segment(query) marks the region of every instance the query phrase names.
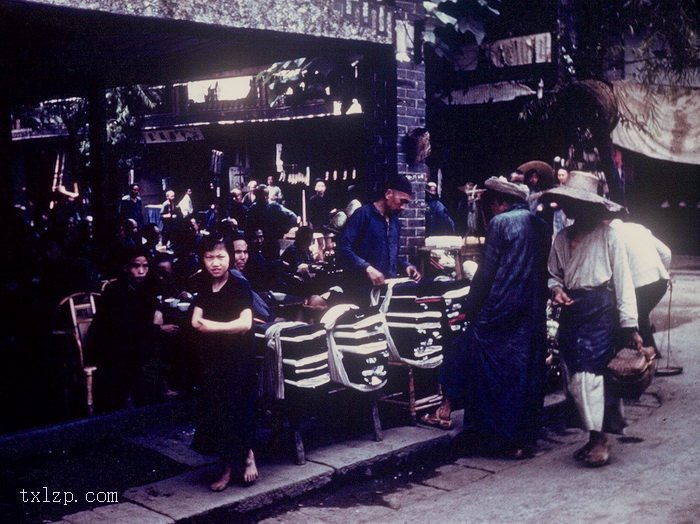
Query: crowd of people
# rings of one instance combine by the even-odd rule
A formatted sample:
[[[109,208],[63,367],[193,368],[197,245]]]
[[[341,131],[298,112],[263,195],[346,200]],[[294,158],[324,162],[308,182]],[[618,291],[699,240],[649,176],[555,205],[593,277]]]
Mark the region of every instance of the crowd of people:
[[[132,185],[118,204],[116,230],[107,249],[98,248],[90,220],[68,215],[41,230],[18,215],[15,233],[28,253],[38,253],[36,266],[17,269],[16,288],[29,289],[50,330],[51,308],[74,290],[102,292],[90,333],[86,358],[97,366],[95,380],[97,409],[109,410],[147,403],[194,388],[203,401],[193,449],[222,457],[222,472],[210,488],[219,492],[236,479],[249,484],[259,477],[253,450],[255,387],[251,329],[254,322],[269,322],[291,314],[298,320],[305,306],[328,307],[329,288],[340,289],[346,302],[367,306],[371,290],[400,275],[419,282],[423,277],[415,265],[399,256],[401,229],[400,214],[415,198],[411,182],[404,176],[389,177],[382,191],[373,201],[361,204],[351,192],[349,204],[338,211],[329,204],[324,180],[315,181],[307,223],[284,205],[280,188],[271,181],[232,189],[228,201],[212,204],[201,219],[189,188],[178,201],[175,192],[167,189],[158,222],[147,221],[138,183]],[[666,291],[671,251],[645,228],[625,221],[624,207],[600,195],[600,177],[580,171],[555,170],[545,162],[534,161],[519,166],[511,177],[490,177],[480,189],[474,183],[463,187],[467,198],[461,222],[476,231],[476,219],[488,217],[485,246],[463,307],[468,328],[446,349],[440,377],[444,403],[421,421],[440,428],[452,427],[451,412],[461,406],[465,411],[465,426],[493,450],[517,459],[534,455],[544,394],[547,302],[561,310],[559,345],[566,369],[568,388],[590,438],[575,457],[593,467],[608,463],[610,448],[605,433],[624,429],[621,401],[605,393],[605,366],[619,346],[655,345],[648,315]],[[429,180],[426,190],[426,235],[454,235],[457,227],[439,198],[437,184]],[[322,262],[343,269],[331,279],[319,279],[316,266]],[[318,232],[326,244],[329,231],[337,256],[330,257],[318,245]]]

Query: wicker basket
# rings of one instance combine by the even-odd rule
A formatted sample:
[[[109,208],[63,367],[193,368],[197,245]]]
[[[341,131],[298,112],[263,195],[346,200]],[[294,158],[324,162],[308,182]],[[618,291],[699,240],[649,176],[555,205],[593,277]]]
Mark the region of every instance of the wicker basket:
[[[630,348],[622,348],[608,364],[609,376],[608,386],[612,394],[621,398],[634,400],[638,399],[651,383],[656,367],[655,351],[653,347],[644,347],[641,352]]]

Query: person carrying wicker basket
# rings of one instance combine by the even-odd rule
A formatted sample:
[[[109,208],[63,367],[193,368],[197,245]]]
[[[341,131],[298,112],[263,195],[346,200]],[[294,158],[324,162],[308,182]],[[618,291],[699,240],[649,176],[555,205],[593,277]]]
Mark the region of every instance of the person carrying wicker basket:
[[[548,263],[550,276],[549,283],[553,304],[561,307],[559,338],[560,351],[567,370],[569,391],[576,405],[583,426],[589,433],[589,441],[574,454],[575,458],[592,467],[605,465],[609,462],[610,448],[605,431],[621,430],[624,425],[620,399],[606,395],[604,380],[607,366],[615,352],[615,333],[619,328],[628,346],[641,351],[643,342],[638,330],[637,306],[633,281],[623,238],[617,230],[610,227],[607,221],[613,214],[624,211],[623,207],[597,194],[598,180],[594,174],[581,171],[572,171],[566,184],[545,192],[543,197],[557,203],[574,223],[558,233],[554,240]],[[616,422],[617,428],[611,428],[611,422]]]

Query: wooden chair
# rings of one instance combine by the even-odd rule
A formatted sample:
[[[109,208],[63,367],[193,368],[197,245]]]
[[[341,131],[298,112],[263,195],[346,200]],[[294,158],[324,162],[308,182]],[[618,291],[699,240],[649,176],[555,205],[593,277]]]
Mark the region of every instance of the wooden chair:
[[[93,415],[94,411],[93,386],[93,375],[97,368],[94,366],[86,365],[84,355],[87,333],[96,312],[96,300],[101,294],[94,292],[78,292],[65,297],[58,305],[59,312],[68,310],[70,325],[67,329],[54,330],[54,334],[72,336],[78,351],[79,364],[85,377],[85,401],[88,415]]]
[[[100,285],[101,292],[105,292],[104,291],[107,286],[108,285],[116,280],[116,278],[111,278],[113,279],[106,279],[101,281],[101,287]]]
[[[448,346],[455,335],[465,328],[461,313],[461,299],[469,293],[468,281],[462,280],[435,281],[420,286],[404,278],[393,282],[399,285],[391,290],[392,283],[379,293],[380,308],[385,314],[390,351],[392,355],[389,364],[391,375],[385,394],[379,399],[381,403],[394,406],[407,411],[412,425],[417,424],[419,412],[430,410],[440,405],[443,399],[439,381],[439,368],[443,362],[444,348]]]

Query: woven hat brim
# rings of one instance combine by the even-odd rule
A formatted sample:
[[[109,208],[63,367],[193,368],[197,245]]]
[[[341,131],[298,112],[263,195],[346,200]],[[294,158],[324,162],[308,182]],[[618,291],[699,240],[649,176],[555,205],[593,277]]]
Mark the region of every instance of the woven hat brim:
[[[534,170],[543,175],[553,179],[554,177],[554,169],[550,165],[543,161],[537,160],[532,160],[519,165],[515,170],[525,175],[529,171]]]
[[[491,177],[484,182],[485,187],[494,191],[511,195],[523,200],[523,201],[527,201],[529,195],[529,191],[526,186],[502,180],[496,177]]]
[[[542,196],[548,199],[557,201],[559,197],[565,197],[580,201],[604,206],[608,211],[615,212],[620,212],[625,210],[624,207],[610,200],[592,192],[564,186],[560,186],[555,188],[545,191]]]

